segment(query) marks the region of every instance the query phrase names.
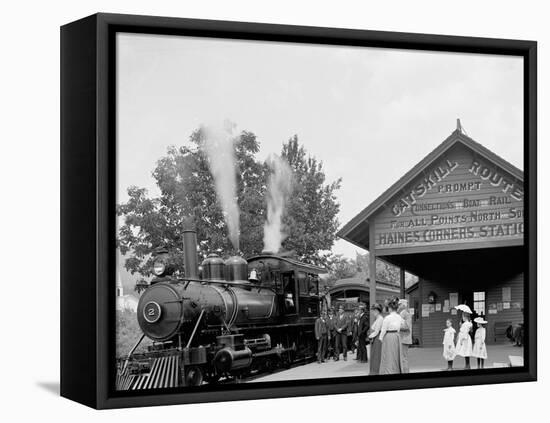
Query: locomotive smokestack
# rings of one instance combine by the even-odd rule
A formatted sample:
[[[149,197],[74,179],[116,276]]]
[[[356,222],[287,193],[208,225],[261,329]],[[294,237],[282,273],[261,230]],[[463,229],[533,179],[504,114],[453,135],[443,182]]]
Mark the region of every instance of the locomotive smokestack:
[[[189,217],[184,219],[183,226],[183,250],[184,256],[185,276],[191,278],[198,278],[198,269],[197,244],[196,229],[193,218]]]

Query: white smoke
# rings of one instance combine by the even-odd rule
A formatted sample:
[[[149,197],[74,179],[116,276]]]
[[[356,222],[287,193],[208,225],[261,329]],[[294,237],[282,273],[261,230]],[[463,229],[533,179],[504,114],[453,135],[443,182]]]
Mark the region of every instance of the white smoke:
[[[267,164],[271,171],[268,181],[267,194],[267,219],[264,225],[264,236],[263,240],[264,246],[264,251],[276,253],[280,250],[285,236],[282,219],[286,203],[292,191],[293,174],[289,164],[278,156],[273,154],[267,160]]]
[[[239,209],[237,204],[235,151],[234,146],[235,138],[234,133],[235,125],[225,120],[222,125],[208,125],[204,127],[204,142],[205,150],[209,159],[209,167],[214,179],[217,197],[222,209],[229,234],[230,241],[235,249],[239,250]]]

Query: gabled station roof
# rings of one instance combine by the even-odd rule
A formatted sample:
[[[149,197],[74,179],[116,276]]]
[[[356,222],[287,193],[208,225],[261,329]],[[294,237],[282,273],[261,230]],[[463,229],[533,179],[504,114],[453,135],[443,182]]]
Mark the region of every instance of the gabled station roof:
[[[346,224],[338,231],[337,236],[361,248],[369,249],[369,220],[390,200],[416,178],[421,175],[424,170],[435,162],[445,153],[457,144],[462,144],[481,157],[501,168],[519,181],[523,182],[525,173],[507,161],[466,135],[458,128],[451,135],[396,182],[384,192],[374,201]]]

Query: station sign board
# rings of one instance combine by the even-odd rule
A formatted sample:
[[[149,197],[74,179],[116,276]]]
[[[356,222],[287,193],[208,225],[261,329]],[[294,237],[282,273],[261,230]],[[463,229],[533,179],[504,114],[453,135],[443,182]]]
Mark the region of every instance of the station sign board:
[[[385,203],[385,207],[375,217],[375,246],[378,254],[397,254],[413,252],[419,249],[433,251],[466,248],[482,248],[491,246],[522,245],[524,233],[524,195],[523,182],[462,144],[457,144],[429,166],[417,177],[390,200]]]

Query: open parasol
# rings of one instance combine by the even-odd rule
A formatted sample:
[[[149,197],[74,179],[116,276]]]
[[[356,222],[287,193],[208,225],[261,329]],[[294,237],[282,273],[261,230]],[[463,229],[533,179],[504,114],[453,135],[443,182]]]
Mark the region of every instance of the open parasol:
[[[472,314],[472,310],[465,304],[460,304],[455,307],[456,309],[466,313]]]

